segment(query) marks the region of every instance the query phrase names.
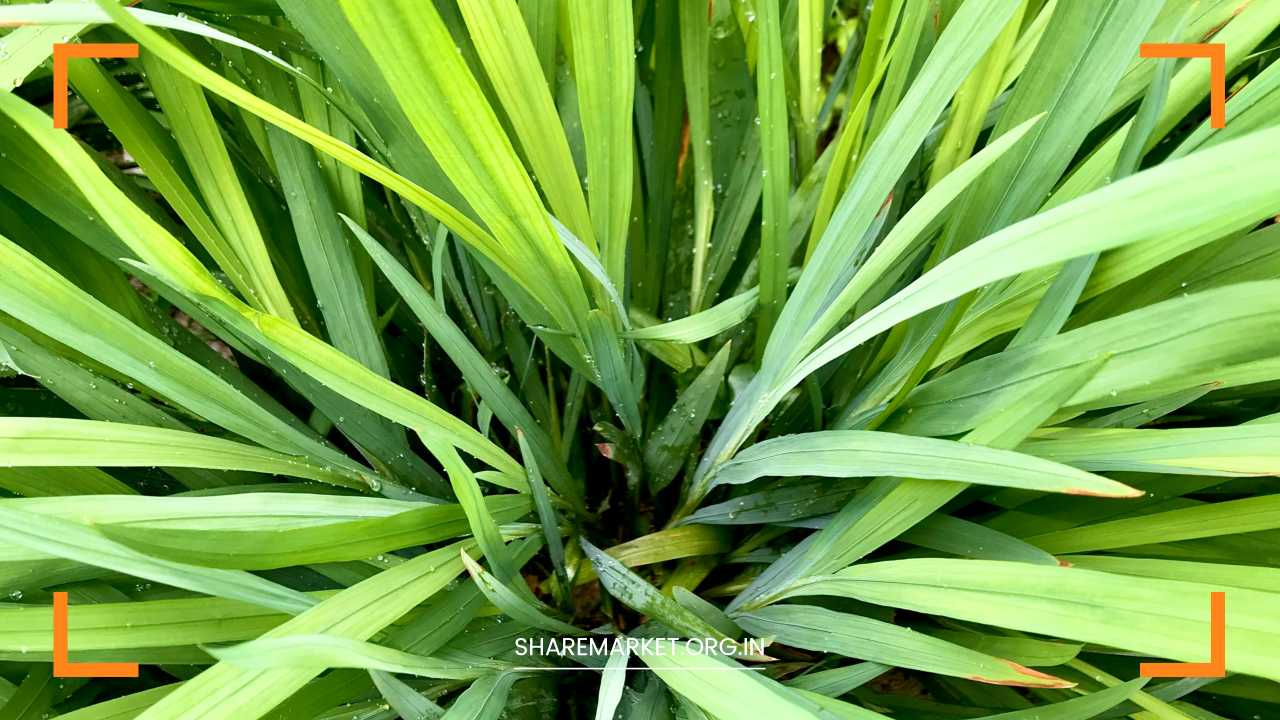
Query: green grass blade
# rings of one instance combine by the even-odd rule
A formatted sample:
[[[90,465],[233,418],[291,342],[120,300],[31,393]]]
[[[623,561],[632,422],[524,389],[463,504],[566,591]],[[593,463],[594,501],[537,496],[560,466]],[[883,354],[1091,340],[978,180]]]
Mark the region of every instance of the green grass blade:
[[[645,445],[643,459],[651,492],[657,493],[667,486],[679,472],[699,436],[724,380],[731,348],[727,342],[699,374],[680,394],[665,417],[652,431]]]
[[[218,660],[234,667],[252,670],[287,669],[304,669],[323,670],[333,668],[357,668],[399,673],[423,677],[446,679],[473,679],[492,669],[459,663],[455,660],[425,657],[368,642],[324,634],[314,634],[266,638],[228,647],[204,647],[205,651]]]
[[[238,600],[281,611],[296,614],[312,606],[315,602],[303,594],[245,572],[203,568],[149,557],[109,539],[89,528],[78,523],[0,506],[0,539],[20,546],[174,586],[221,597]]]
[[[555,511],[543,480],[537,460],[528,444],[525,433],[521,430],[517,430],[516,434],[521,453],[521,459],[525,466],[532,499],[540,522],[550,558],[562,593],[568,593],[569,586],[563,542],[561,535],[559,517]]]
[[[723,639],[723,634],[661,592],[612,556],[597,548],[581,537],[579,541],[587,558],[598,574],[602,585],[618,601],[639,612],[653,617],[677,631],[690,637]]]
[[[356,640],[366,640],[427,598],[441,590],[463,570],[458,554],[460,546],[455,544],[426,554],[387,570],[324,600],[307,611],[266,633],[261,637],[274,638],[321,633]],[[234,718],[238,720],[253,720],[264,715],[320,673],[320,669],[280,668],[265,670],[242,670],[220,662],[189,681],[139,716],[143,720],[157,720]]]
[[[577,89],[583,137],[585,141],[588,198],[594,233],[608,275],[616,287],[626,287],[627,244],[633,191],[634,157],[632,123],[635,78],[634,73],[635,40],[631,7],[620,3],[592,3],[585,0],[569,0],[565,5],[572,44],[573,71]]]
[[[1141,493],[1112,480],[1053,463],[1046,463],[1029,455],[952,441],[879,432],[850,430],[817,432],[778,437],[752,445],[720,468],[712,485],[745,483],[766,476],[816,476],[834,477],[887,475],[975,483],[988,483],[1048,491],[1116,497],[1133,497]]]
[[[611,653],[602,675],[595,716],[595,720],[612,720],[616,713],[623,694],[625,684],[627,665],[630,655],[624,644],[619,652],[615,644],[615,648]]]
[[[802,541],[771,565],[734,599],[728,610],[762,607],[778,599],[785,590],[804,576],[832,571],[855,562],[907,530],[960,495],[966,486],[961,484],[906,478],[882,478],[871,482],[837,513],[823,529]],[[1019,403],[1011,404],[993,415],[965,438],[966,442],[1001,448],[1013,448],[1043,422],[1097,371],[1097,362],[1076,369],[1070,376],[1061,376],[1045,381]]]
[[[1003,400],[1012,398],[1021,383],[1039,382],[1047,375],[1061,373],[1108,352],[1111,359],[1066,403],[1072,414],[1086,409],[1141,402],[1229,377],[1224,371],[1251,358],[1272,355],[1280,338],[1273,336],[1265,316],[1272,312],[1273,282],[1238,284],[1160,303],[980,360],[923,385],[912,394],[888,429],[916,434],[951,434],[971,427]]]
[[[732,717],[745,712],[755,713],[778,720],[815,720],[826,716],[813,701],[755,671],[716,654],[694,654],[678,643],[668,652],[647,652],[642,648],[635,653],[660,678],[671,688],[717,717]],[[695,668],[715,668],[720,671],[699,671]]]
[[[547,49],[548,38],[540,37],[536,43],[524,26],[520,8],[514,0],[486,0],[482,2],[464,2],[459,5],[480,59],[495,90],[552,212],[595,254],[599,252],[580,180],[548,86],[548,77],[539,72],[550,67],[544,60],[548,54],[554,56],[554,35],[550,40],[550,53]],[[554,2],[522,2],[531,12],[536,9],[538,26],[555,16]],[[541,17],[549,11],[551,18]]]
[[[68,73],[71,83],[117,135],[162,194],[221,268],[226,272],[236,288],[248,298],[254,289],[254,281],[242,258],[227,240],[192,188],[195,183],[173,140],[138,101],[94,63],[69,63]]]
[[[760,286],[759,307],[757,316],[755,356],[758,362],[763,356],[772,331],[786,301],[786,272],[790,258],[790,246],[787,240],[790,184],[789,135],[787,117],[784,61],[782,55],[781,26],[778,3],[764,0],[759,4],[758,61],[756,71],[762,166],[762,212],[760,249],[758,255]]]
[[[22,467],[78,466],[83,467],[176,466],[246,471],[293,476],[350,487],[350,479],[332,469],[298,456],[291,456],[249,445],[190,432],[117,423],[55,418],[24,418],[0,417],[0,449],[7,465]]]
[[[694,229],[689,306],[694,313],[702,308],[706,275],[706,263],[710,242],[715,199],[711,149],[710,72],[710,27],[708,14],[713,11],[710,5],[705,8],[698,2],[675,3],[679,9],[680,52],[688,114],[689,145],[693,159]]]
[[[234,252],[245,272],[250,285],[246,299],[253,306],[289,320],[296,320],[292,307],[272,266],[263,235],[242,187],[218,126],[199,86],[150,54],[142,57],[150,84],[171,122],[171,130],[199,190],[204,203],[230,249]]]
[[[316,441],[301,430],[252,402],[222,379],[95,301],[9,242],[0,237],[0,254],[5,260],[7,283],[0,284],[0,307],[22,320],[40,326],[46,334],[74,347],[232,431],[282,452],[299,452],[330,462],[343,469],[348,477],[359,481],[364,469]],[[31,290],[38,288],[41,301],[36,302]],[[61,309],[56,315],[49,312],[50,304]],[[103,339],[108,331],[113,341]]]
[[[413,312],[459,368],[469,384],[493,410],[498,419],[512,432],[523,431],[536,451],[540,469],[545,468],[555,489],[566,498],[578,497],[580,492],[559,459],[550,437],[512,390],[496,376],[491,365],[471,343],[463,332],[446,313],[444,307],[424,289],[394,257],[365,231],[348,218],[344,218],[348,228],[399,293]]]
[[[1073,568],[1030,566],[1026,564],[968,560],[921,559],[863,564],[826,578],[816,578],[806,583],[798,594],[836,594],[871,602],[998,626],[1103,644],[1153,656],[1192,662],[1202,662],[1209,623],[1209,594],[1215,587],[1198,583],[1133,577]],[[1227,669],[1273,679],[1278,674],[1274,662],[1274,639],[1280,628],[1272,614],[1265,610],[1276,602],[1275,594],[1241,589],[1232,591],[1227,629]]]
[[[1144,679],[1136,679],[1123,684],[1097,691],[1084,696],[1030,709],[984,716],[979,720],[1090,720],[1122,703],[1144,687],[1148,680]]]
[[[524,676],[520,673],[500,672],[485,675],[470,685],[452,704],[444,716],[444,720],[497,720],[504,710],[505,703],[513,684]]]
[[[463,552],[462,561],[473,580],[487,599],[501,611],[518,622],[554,633],[572,636],[585,632],[557,618],[553,610],[529,595],[515,591],[489,573]]]
[[[734,618],[746,631],[760,637],[774,637],[776,642],[813,651],[831,652],[895,666],[994,684],[1027,687],[1070,687],[1073,683],[1022,666],[1010,661],[966,648],[890,623],[815,606],[790,604],[762,609]]]

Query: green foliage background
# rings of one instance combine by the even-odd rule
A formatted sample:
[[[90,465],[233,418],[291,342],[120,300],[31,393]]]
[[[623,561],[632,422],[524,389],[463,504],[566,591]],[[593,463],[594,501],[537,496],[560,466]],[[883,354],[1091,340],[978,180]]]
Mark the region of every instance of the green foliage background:
[[[526,718],[1197,719],[1273,718],[1280,708],[1280,354],[1280,0],[147,0],[0,4],[0,720]],[[766,658],[646,652],[564,658],[519,656],[516,639],[618,636],[769,640]],[[50,46],[65,41],[140,43],[138,60],[71,63],[70,131],[51,127]],[[1208,62],[1140,59],[1141,42],[1222,42],[1231,94],[1226,128],[1210,128]],[[1227,592],[1227,677],[1146,681],[1141,661],[1208,661],[1209,596]],[[52,593],[69,594],[71,660],[140,663],[138,679],[52,678]]]

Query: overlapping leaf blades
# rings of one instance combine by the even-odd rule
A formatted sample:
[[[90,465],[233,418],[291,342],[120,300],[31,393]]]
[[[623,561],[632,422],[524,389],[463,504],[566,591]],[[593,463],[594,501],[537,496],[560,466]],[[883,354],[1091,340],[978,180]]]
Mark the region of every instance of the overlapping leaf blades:
[[[1280,137],[1279,2],[1215,0],[680,1],[492,0],[182,0],[0,4],[0,602],[0,719],[561,717],[989,718],[993,720],[1274,716],[1280,509],[1268,478],[1280,472],[1278,441]],[[573,658],[521,656],[519,639],[687,637],[732,644],[756,635],[773,642],[763,657],[629,648]],[[1205,660],[1209,591],[1228,591],[1228,680],[1141,684],[1139,659]],[[73,63],[72,132],[50,127],[49,43],[138,41],[138,62]],[[1209,129],[1205,62],[1155,65],[1136,56],[1141,42],[1224,42],[1233,93],[1226,130]],[[69,592],[72,659],[141,662],[140,681],[53,683],[50,592]],[[574,673],[600,674],[599,692],[568,696]]]

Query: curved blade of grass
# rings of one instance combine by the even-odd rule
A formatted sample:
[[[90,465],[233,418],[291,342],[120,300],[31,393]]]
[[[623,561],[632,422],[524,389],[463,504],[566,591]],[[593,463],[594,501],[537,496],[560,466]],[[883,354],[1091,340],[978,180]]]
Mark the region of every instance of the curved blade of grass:
[[[543,192],[554,215],[560,218],[594,255],[599,254],[585,198],[573,159],[539,60],[539,55],[515,0],[485,0],[481,2],[458,3],[478,55],[511,123],[532,172]]]
[[[170,123],[170,128],[203,200],[228,247],[237,257],[247,280],[246,299],[250,305],[296,323],[297,318],[269,256],[266,243],[215,119],[201,87],[150,53],[141,55],[149,83]]]
[[[572,62],[585,148],[588,200],[595,239],[609,277],[617,288],[626,288],[627,245],[633,196],[634,158],[632,123],[635,80],[635,43],[632,8],[623,3],[597,3],[586,0],[568,0],[564,7],[568,14],[568,25],[572,42]]]
[[[815,606],[789,604],[760,609],[734,618],[744,630],[759,637],[772,637],[779,643],[814,651],[829,652],[899,667],[962,678],[989,684],[1029,687],[1064,688],[1075,684],[999,658],[994,657],[890,623]]]
[[[859,478],[833,480],[822,478],[804,481],[788,481],[758,492],[741,495],[723,502],[704,506],[679,523],[684,524],[764,524],[796,521],[803,518],[833,513],[845,506],[857,490],[865,486],[866,482]]]
[[[811,578],[790,595],[839,595],[879,604],[1030,632],[1100,644],[1153,656],[1202,663],[1209,631],[1208,595],[1218,588],[1204,584],[1117,575],[1082,569],[975,560],[916,559],[857,565],[834,575]],[[1239,589],[1232,591],[1226,632],[1229,651],[1226,660],[1228,670],[1274,679],[1280,675],[1275,659],[1280,626],[1274,612],[1277,594]]]
[[[597,376],[600,387],[621,418],[624,426],[631,436],[638,438],[642,431],[642,421],[640,413],[640,389],[634,381],[631,362],[636,360],[634,354],[627,351],[619,340],[606,314],[600,309],[588,311],[586,318],[586,338],[593,354],[588,357],[588,364]]]
[[[16,4],[0,7],[0,27],[64,25],[68,28],[50,28],[63,36],[78,34],[70,31],[71,27],[84,27],[112,22],[111,17],[100,9],[82,2],[64,2]],[[294,73],[298,72],[294,67],[259,47],[238,37],[185,16],[176,16],[141,8],[126,7],[124,10],[141,22],[153,27],[186,32],[230,45],[257,54],[281,68]],[[51,48],[45,51],[46,59],[51,52]]]
[[[542,479],[540,468],[523,431],[517,427],[516,436],[525,468],[531,496],[541,525],[549,556],[555,571],[557,580],[561,587],[562,599],[567,598],[567,593],[570,587],[565,560],[565,555],[559,520]]]
[[[436,720],[444,715],[445,710],[426,697],[411,686],[388,673],[380,671],[370,671],[370,676],[374,684],[390,706],[404,718],[420,718],[424,720]]]
[[[1116,686],[1100,690],[1081,697],[1074,698],[1057,703],[992,715],[983,716],[978,720],[1091,720],[1126,701],[1143,688],[1150,681],[1145,678],[1139,678]]]
[[[442,305],[425,290],[395,258],[362,228],[349,218],[342,216],[343,221],[434,339],[445,351],[459,368],[470,386],[480,395],[498,418],[511,432],[524,431],[539,461],[539,469],[546,468],[553,486],[561,495],[571,499],[579,496],[578,489],[555,450],[550,437],[512,390],[498,377],[490,364],[449,316]]]
[[[604,553],[626,567],[635,567],[678,559],[719,554],[731,549],[729,533],[723,528],[695,525],[667,528],[608,548]],[[576,583],[589,582],[597,577],[594,567],[588,564],[579,568],[574,579]]]
[[[650,433],[645,442],[643,460],[648,477],[650,491],[655,494],[667,486],[679,472],[699,436],[723,382],[732,344],[726,343],[699,374],[680,394],[665,417]]]
[[[383,517],[348,520],[286,529],[277,528],[208,530],[202,527],[172,528],[163,525],[111,524],[97,526],[103,534],[151,556],[210,567],[258,570],[318,563],[364,560],[391,551],[467,535],[471,529],[461,506],[449,504],[419,507]],[[529,512],[528,498],[520,495],[495,495],[486,498],[486,510],[499,522],[514,522]]]
[[[782,55],[781,22],[778,3],[764,2],[757,9],[759,18],[756,77],[762,165],[762,209],[760,245],[758,255],[760,290],[756,329],[756,344],[754,356],[758,360],[763,357],[773,329],[783,311],[786,300],[786,273],[790,258],[788,203],[790,191],[790,171],[788,119],[784,62]]]
[[[627,308],[618,289],[598,257],[573,233],[552,215],[550,220],[559,238],[569,252],[579,263],[599,284],[607,299],[618,312],[618,316],[625,330],[629,323]]]
[[[112,540],[81,524],[6,507],[0,506],[0,540],[42,552],[170,585],[225,598],[234,599],[293,614],[303,612],[315,602],[303,594],[245,572],[204,568],[148,557]]]
[[[61,466],[50,466],[39,468],[0,468],[0,488],[22,497],[71,496],[106,494],[135,495],[137,491],[103,471],[92,468]]]
[[[842,667],[808,673],[784,682],[789,686],[831,697],[839,697],[863,685],[888,671],[889,667],[878,663],[864,662]]]
[[[451,582],[463,570],[458,555],[460,545],[454,544],[425,554],[377,574],[324,600],[306,612],[264,634],[263,639],[302,635],[325,634],[357,640],[366,640]],[[225,663],[219,663],[192,679],[139,716],[139,720],[256,720],[318,675],[320,670],[307,668],[239,669]]]
[[[444,720],[497,720],[504,710],[507,698],[514,683],[527,675],[513,672],[499,672],[485,675],[471,684],[452,704],[444,716]]]
[[[711,32],[708,15],[714,10],[697,2],[678,3],[679,44],[688,116],[689,147],[693,158],[693,244],[689,307],[695,311],[702,307],[706,272],[706,262],[710,240],[715,198],[711,148],[710,73],[710,54]]]
[[[1066,429],[1050,432],[1045,439],[1034,439],[1020,446],[1021,451],[1088,470],[1130,471],[1206,475],[1237,476],[1280,475],[1280,426],[1273,424],[1175,429]]]
[[[1103,351],[1113,354],[1105,366],[1070,399],[1069,406],[1077,410],[1138,402],[1217,380],[1231,365],[1275,353],[1280,347],[1280,335],[1270,317],[1280,309],[1280,283],[1267,281],[1227,286],[1169,300],[976,361],[916,388],[888,428],[918,434],[948,434],[961,431],[982,419],[980,407],[993,408],[1018,394],[1026,383],[1060,372]]]
[[[1177,542],[1184,540],[1280,529],[1280,496],[1265,495],[1177,509],[1035,535],[1027,538],[1027,542],[1054,553],[1068,553],[1115,549],[1140,545]]]
[[[382,71],[413,126],[446,173],[491,232],[494,239],[479,247],[547,309],[562,329],[574,329],[586,308],[586,295],[578,274],[552,229],[535,188],[461,53],[436,53],[437,48],[457,45],[436,8],[404,0],[381,1],[341,0],[349,22]],[[454,230],[464,241],[473,242],[471,236]]]
[[[619,561],[590,543],[584,538],[578,539],[587,558],[595,569],[603,586],[614,598],[636,611],[649,616],[690,637],[723,639],[724,635],[693,613],[661,593],[658,589],[628,569]]]
[[[477,544],[501,581],[505,583],[513,583],[521,580],[518,569],[505,544],[496,522],[486,506],[475,475],[452,448],[447,446],[433,447],[433,439],[419,434],[423,441],[441,461],[454,491],[465,514]]]
[[[644,340],[691,344],[713,337],[738,325],[751,316],[757,304],[759,293],[758,285],[733,296],[712,307],[682,318],[645,327],[639,327],[624,332],[623,337],[639,341]]]
[[[971,521],[942,514],[933,514],[900,535],[899,539],[922,547],[961,556],[983,559],[1015,561],[1046,565],[1059,565],[1058,559],[1044,550],[1022,540]]]
[[[989,635],[967,630],[929,630],[928,634],[951,641],[959,645],[1013,660],[1022,664],[1033,667],[1045,667],[1065,664],[1076,658],[1084,646],[1080,644],[1041,640],[1031,638],[999,635]]]
[[[264,638],[233,646],[202,648],[217,660],[239,668],[255,670],[306,668],[316,670],[335,668],[355,668],[407,674],[422,677],[449,679],[470,679],[480,677],[494,668],[460,663],[456,660],[426,657],[376,644],[328,634],[302,634],[279,637]]]
[[[856,494],[853,500],[843,507],[822,530],[803,540],[771,565],[730,603],[728,610],[761,607],[778,599],[785,588],[807,575],[830,572],[854,563],[940,509],[960,495],[967,485],[907,478],[877,478]],[[1050,378],[1040,384],[1020,401],[1004,408],[968,435],[966,441],[1004,449],[1015,446],[1044,421],[1072,394],[1095,373],[1104,358],[1075,369],[1072,374]]]
[[[57,418],[22,418],[0,417],[0,464],[19,467],[48,467],[67,466],[100,467],[161,466],[198,467],[226,470],[240,470],[298,477],[341,485],[350,484],[348,479],[330,468],[316,464],[303,457],[287,455],[245,444],[191,432],[117,423]]]
[[[1073,566],[1117,574],[1199,582],[1229,587],[1238,587],[1280,593],[1280,569],[1255,566],[1099,555],[1068,555],[1061,559]]]
[[[1118,482],[1055,463],[1049,463],[1025,454],[952,441],[871,431],[837,431],[833,430],[785,436],[764,441],[748,448],[720,468],[711,486],[746,483],[764,476],[808,476],[839,477],[888,475],[1027,488],[1043,491],[1115,497],[1134,497],[1142,494]]]
[[[635,653],[669,687],[716,717],[735,717],[745,708],[750,708],[753,714],[778,720],[815,720],[828,717],[814,701],[750,668],[715,654],[694,654],[679,643],[674,643],[670,649],[657,653],[639,650]]]
[[[595,720],[613,720],[616,713],[624,691],[628,661],[630,654],[626,645],[615,644],[603,671],[602,675],[595,716]]]
[[[1079,426],[1085,428],[1125,428],[1132,429],[1154,422],[1189,405],[1209,393],[1219,388],[1221,384],[1211,382],[1156,398],[1152,400],[1132,405],[1110,413],[1082,421]]]
[[[586,632],[553,617],[554,611],[537,600],[530,595],[518,593],[505,585],[489,573],[462,551],[462,563],[484,596],[501,611],[517,621],[533,627],[564,635],[578,635]],[[516,581],[523,582],[523,578]]]
[[[228,494],[123,497],[109,496],[9,499],[6,504],[28,511],[68,519],[80,519],[95,525],[124,524],[141,527],[180,529],[273,529],[282,530],[373,518],[384,518],[408,511],[451,506],[344,494],[315,494],[306,491],[323,489],[318,486],[275,484],[255,487],[253,492],[235,492]]]
[[[260,562],[262,558],[288,558],[292,552],[319,553],[324,557],[354,554],[354,559],[371,557],[381,551],[413,544],[412,538],[440,533],[438,540],[466,530],[459,506],[341,495],[316,495],[303,492],[284,492],[296,485],[276,484],[259,487],[256,492],[203,496],[153,497],[98,495],[19,499],[9,499],[0,504],[27,512],[93,525],[99,531],[132,544],[143,544],[146,553],[197,563]],[[493,515],[507,522],[528,513],[528,499],[519,495],[495,495],[485,500]],[[3,547],[5,560],[36,559],[48,556],[11,547]]]

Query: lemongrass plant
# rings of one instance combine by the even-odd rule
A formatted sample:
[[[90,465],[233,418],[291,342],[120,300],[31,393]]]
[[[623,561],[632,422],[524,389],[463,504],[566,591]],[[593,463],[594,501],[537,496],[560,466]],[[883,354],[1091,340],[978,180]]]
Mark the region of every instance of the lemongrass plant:
[[[1280,0],[190,0],[3,2],[0,24],[0,720],[657,718],[1163,720],[1275,717],[1280,711],[1280,470]],[[137,59],[70,61],[69,129],[53,127],[52,45],[60,42],[137,43]],[[1217,43],[1225,49],[1227,124],[1213,123],[1210,61],[1141,58],[1142,43]],[[66,662],[137,663],[137,678],[67,677]],[[1206,663],[1189,679],[1143,677],[1142,662]],[[57,593],[70,599],[63,658],[54,623]],[[1224,655],[1210,601],[1225,592]]]

